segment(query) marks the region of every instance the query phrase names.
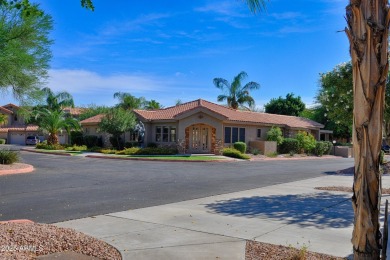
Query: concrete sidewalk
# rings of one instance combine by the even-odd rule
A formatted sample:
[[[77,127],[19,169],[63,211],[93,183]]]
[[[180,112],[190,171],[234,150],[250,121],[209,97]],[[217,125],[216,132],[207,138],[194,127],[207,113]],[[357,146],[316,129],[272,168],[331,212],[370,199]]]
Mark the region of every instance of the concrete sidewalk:
[[[239,192],[203,198],[141,209],[131,210],[64,222],[56,223],[57,226],[72,228],[105,241],[119,249],[125,259],[245,259],[245,240],[252,240],[300,248],[306,246],[308,250],[343,257],[349,257],[352,253],[352,246],[350,241],[352,233],[353,212],[350,199],[352,194],[343,192],[330,192],[313,189],[322,186],[352,186],[353,176],[329,175],[321,177]],[[383,187],[390,187],[390,177],[383,176]],[[390,197],[385,195],[382,199],[382,204]]]

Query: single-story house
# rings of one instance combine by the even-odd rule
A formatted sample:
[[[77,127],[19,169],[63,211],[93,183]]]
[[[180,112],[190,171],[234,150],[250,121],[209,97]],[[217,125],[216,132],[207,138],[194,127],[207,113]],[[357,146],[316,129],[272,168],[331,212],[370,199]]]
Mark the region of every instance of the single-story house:
[[[3,114],[7,116],[7,119],[4,123],[0,124],[0,139],[6,139],[6,144],[14,144],[25,145],[25,143],[27,136],[38,136],[41,141],[42,141],[48,138],[40,131],[37,125],[30,124],[26,124],[24,118],[17,113],[20,107],[11,103],[0,107],[0,114]],[[64,108],[65,112],[75,116],[79,115],[83,110],[79,108]],[[59,141],[62,144],[68,143],[68,136],[66,131],[61,131],[63,132],[58,133]]]
[[[318,140],[320,139],[320,129],[325,127],[321,124],[305,118],[256,112],[236,110],[204,100],[199,99],[197,100],[162,109],[154,110],[143,110],[137,109],[133,111],[140,122],[144,124],[145,132],[143,140],[143,144],[155,143],[164,146],[169,146],[177,144],[184,147],[186,152],[191,153],[217,153],[223,147],[228,146],[238,141],[244,142],[248,144],[251,141],[265,141],[269,129],[273,126],[277,126],[281,128],[285,137],[294,137],[298,131],[305,131],[311,134]],[[80,122],[85,134],[95,135],[99,135],[98,125],[104,115],[98,115]],[[125,141],[134,141],[134,135],[126,132]]]

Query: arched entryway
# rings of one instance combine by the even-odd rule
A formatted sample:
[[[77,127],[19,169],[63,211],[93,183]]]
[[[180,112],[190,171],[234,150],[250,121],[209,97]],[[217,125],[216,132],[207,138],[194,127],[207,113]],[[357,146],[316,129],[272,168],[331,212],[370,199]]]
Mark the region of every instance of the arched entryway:
[[[214,147],[213,142],[215,142],[214,138],[211,137],[215,136],[215,128],[205,124],[195,124],[186,128],[186,141],[187,151],[190,153],[213,153]]]

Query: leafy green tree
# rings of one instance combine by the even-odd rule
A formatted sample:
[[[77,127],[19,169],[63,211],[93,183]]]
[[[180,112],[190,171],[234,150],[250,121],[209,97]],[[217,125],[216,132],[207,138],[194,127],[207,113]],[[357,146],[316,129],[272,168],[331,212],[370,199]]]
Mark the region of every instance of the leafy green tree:
[[[14,8],[14,4],[3,4],[9,1],[4,1],[0,6],[0,90],[7,92],[11,90],[15,98],[22,100],[26,100],[26,96],[30,99],[37,91],[47,76],[47,71],[51,57],[51,52],[50,47],[52,42],[49,38],[49,34],[52,29],[53,22],[51,17],[43,12],[37,4],[31,4],[29,8],[30,11],[29,15],[24,15],[22,9]]]
[[[130,111],[126,110],[122,108],[113,108],[103,117],[99,125],[100,130],[109,134],[111,134],[113,139],[117,141],[115,143],[118,150],[122,149],[123,147],[121,140],[121,135],[126,132],[131,130],[135,127],[136,121],[134,114]]]
[[[318,103],[322,106],[325,118],[329,120],[331,124],[325,124],[327,129],[334,130],[334,135],[337,137],[342,137],[349,140],[352,135],[353,104],[353,91],[352,70],[352,66],[351,62],[347,62],[338,65],[330,72],[320,74],[320,88],[319,93],[316,98]],[[332,125],[332,128],[328,127]]]
[[[145,109],[150,110],[154,110],[163,108],[163,107],[160,103],[155,100],[149,100],[151,101],[147,101],[145,105]]]
[[[250,82],[242,86],[242,81],[248,76],[246,72],[242,71],[234,78],[232,83],[229,83],[226,79],[220,78],[214,78],[213,82],[215,86],[225,92],[225,93],[218,96],[217,99],[219,102],[226,101],[228,106],[234,109],[238,109],[240,106],[246,108],[254,106],[255,102],[252,96],[251,98],[249,91],[261,88],[259,84],[255,82]],[[244,104],[248,104],[248,107],[245,107]]]
[[[46,109],[42,109],[36,112],[35,118],[38,125],[41,130],[48,133],[49,135],[47,142],[51,145],[59,144],[58,136],[58,132],[65,130],[69,135],[71,130],[80,130],[80,126],[77,120],[73,118],[67,117],[63,111],[56,111],[58,110],[53,111]]]
[[[0,0],[0,6],[3,5],[16,9],[20,10],[25,16],[29,16],[30,15],[36,11],[33,7],[29,0],[10,0],[12,1],[4,0]],[[94,6],[92,0],[81,0],[81,6],[92,11],[94,11]]]
[[[134,96],[129,93],[121,92],[116,92],[113,97],[119,99],[120,103],[117,105],[118,107],[126,110],[139,109],[143,108],[146,106],[147,102],[145,98],[143,97],[138,98]]]
[[[301,112],[303,112],[305,108],[305,104],[301,101],[301,97],[300,96],[296,97],[295,98],[293,93],[288,93],[285,98],[280,97],[277,99],[271,99],[270,102],[265,105],[265,112],[267,113],[285,115],[295,116],[299,116]]]
[[[267,133],[267,141],[276,141],[278,146],[279,145],[284,141],[282,140],[284,140],[282,131],[280,127],[272,126],[272,127]]]

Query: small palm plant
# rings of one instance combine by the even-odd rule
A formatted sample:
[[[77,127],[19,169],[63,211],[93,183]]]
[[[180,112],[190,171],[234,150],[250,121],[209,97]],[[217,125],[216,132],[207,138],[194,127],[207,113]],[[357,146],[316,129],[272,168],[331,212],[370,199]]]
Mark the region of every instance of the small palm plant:
[[[63,111],[53,111],[46,109],[42,109],[36,113],[35,117],[37,120],[39,128],[43,131],[48,133],[49,135],[47,142],[50,145],[55,145],[59,143],[58,136],[58,132],[65,130],[70,134],[70,130],[79,130],[80,128],[79,122],[73,118],[67,117]]]

